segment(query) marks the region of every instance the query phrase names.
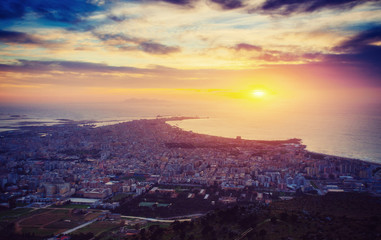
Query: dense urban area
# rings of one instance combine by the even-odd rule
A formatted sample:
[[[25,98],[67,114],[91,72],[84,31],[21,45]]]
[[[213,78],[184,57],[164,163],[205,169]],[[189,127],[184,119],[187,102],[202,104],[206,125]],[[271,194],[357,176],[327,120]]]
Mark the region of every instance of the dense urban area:
[[[266,207],[270,204],[295,200],[296,196],[305,195],[323,198],[331,194],[350,194],[356,192],[379,198],[381,191],[381,166],[373,163],[309,152],[299,139],[272,141],[245,140],[238,136],[234,139],[205,135],[182,130],[167,123],[172,120],[187,119],[180,117],[133,121],[100,127],[72,122],[51,126],[25,127],[20,130],[0,133],[0,203],[4,210],[0,212],[0,225],[3,236],[23,236],[32,239],[42,237],[58,239],[108,239],[109,235],[99,229],[113,230],[111,239],[123,239],[131,236],[137,239],[145,239],[147,233],[157,231],[157,238],[163,230],[155,222],[171,227],[174,237],[177,230],[195,224],[192,220],[213,210],[217,211],[207,217],[214,219],[226,213],[222,209],[243,204],[252,212]],[[231,232],[226,233],[227,239],[250,239],[250,233],[254,231],[252,226],[247,226],[248,232],[239,233]],[[255,236],[265,238],[263,231]],[[270,219],[273,224],[278,220]]]

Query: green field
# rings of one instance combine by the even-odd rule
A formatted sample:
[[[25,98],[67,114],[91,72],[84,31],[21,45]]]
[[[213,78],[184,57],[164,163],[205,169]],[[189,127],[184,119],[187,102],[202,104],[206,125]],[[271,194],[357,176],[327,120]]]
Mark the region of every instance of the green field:
[[[152,222],[148,222],[147,224],[142,227],[144,228],[148,228],[152,226],[158,226],[162,228],[167,228],[171,225],[170,223],[166,223]]]
[[[63,209],[61,210],[53,210],[43,213],[39,214],[35,214],[32,216],[24,219],[19,222],[20,226],[23,227],[39,227],[48,224],[52,222],[58,221],[61,219],[65,218],[69,218],[70,215],[69,210]]]
[[[83,233],[85,234],[90,232],[97,236],[103,233],[111,230],[119,226],[119,223],[112,222],[108,221],[101,221],[99,222],[97,221],[83,228],[79,229],[72,234],[76,234]]]
[[[121,180],[125,180],[134,179],[138,181],[145,181],[146,179],[145,177],[141,176],[125,176],[121,178]]]
[[[42,237],[43,236],[48,236],[57,234],[61,232],[61,230],[59,229],[50,229],[42,228],[24,227],[26,228],[22,228],[21,233],[24,234],[33,234],[33,235]]]
[[[53,207],[56,208],[63,208],[78,209],[87,209],[91,206],[90,205],[82,204],[67,204],[63,205],[58,205]]]
[[[52,234],[56,234],[68,229],[70,229],[82,224],[95,218],[99,215],[99,212],[83,212],[79,211],[75,212],[75,210],[67,208],[57,209],[53,209],[49,208],[42,211],[35,211],[35,213],[23,218],[17,222],[17,228],[15,232],[25,234],[33,234],[37,236],[45,237]]]
[[[127,193],[117,193],[116,195],[111,198],[110,202],[117,202],[131,195]]]
[[[139,205],[139,207],[153,207],[156,203],[157,205],[157,207],[167,207],[171,205],[169,204],[164,203],[148,202],[140,202]]]
[[[0,214],[0,220],[5,220],[17,218],[21,217],[27,214],[33,210],[33,208],[16,208],[16,209],[1,211]]]

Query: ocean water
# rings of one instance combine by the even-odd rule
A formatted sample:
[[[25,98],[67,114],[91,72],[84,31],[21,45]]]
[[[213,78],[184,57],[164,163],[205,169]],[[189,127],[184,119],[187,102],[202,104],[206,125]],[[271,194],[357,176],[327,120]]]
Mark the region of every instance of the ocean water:
[[[240,135],[243,139],[262,140],[281,140],[293,138],[298,138],[302,139],[303,144],[307,145],[307,150],[326,154],[359,159],[377,163],[381,163],[381,116],[357,115],[343,114],[331,115],[304,115],[300,114],[282,118],[280,117],[270,119],[266,117],[242,117],[238,118],[224,117],[201,119],[195,119],[170,123],[185,130],[189,130],[194,132],[234,138]]]
[[[200,133],[233,138],[240,136],[245,139],[262,140],[280,140],[294,138],[300,138],[310,151],[364,160],[372,162],[381,163],[381,108],[375,107],[359,111],[308,111],[304,110],[296,111],[277,110],[271,111],[233,111],[229,108],[217,111],[212,111],[208,108],[174,107],[163,105],[157,106],[135,105],[126,106],[108,106],[98,107],[71,106],[65,107],[60,106],[40,107],[0,106],[0,131],[15,130],[22,126],[49,125],[66,122],[61,119],[82,120],[90,120],[95,121],[97,126],[110,124],[137,119],[145,119],[154,118],[158,115],[165,116],[194,116],[198,115],[206,118],[180,121],[174,121],[168,122],[185,130],[189,130]]]

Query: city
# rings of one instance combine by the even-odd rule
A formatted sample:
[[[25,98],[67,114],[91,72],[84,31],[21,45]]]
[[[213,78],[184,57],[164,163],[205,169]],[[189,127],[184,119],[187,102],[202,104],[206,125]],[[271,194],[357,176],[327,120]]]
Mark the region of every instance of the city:
[[[298,194],[324,195],[331,192],[365,192],[379,197],[381,190],[381,166],[373,163],[309,152],[299,139],[272,141],[245,140],[238,136],[234,139],[205,135],[182,130],[167,123],[177,118],[158,118],[147,120],[138,120],[100,127],[89,124],[80,124],[70,123],[51,126],[27,127],[22,130],[1,133],[1,173],[0,177],[1,189],[1,206],[8,208],[19,206],[34,208],[42,208],[77,204],[93,209],[102,209],[102,214],[94,215],[94,219],[103,219],[113,212],[112,219],[119,219],[126,215],[157,218],[162,217],[177,219],[173,217],[201,216],[211,210],[240,202],[268,204],[275,201],[291,199]]]

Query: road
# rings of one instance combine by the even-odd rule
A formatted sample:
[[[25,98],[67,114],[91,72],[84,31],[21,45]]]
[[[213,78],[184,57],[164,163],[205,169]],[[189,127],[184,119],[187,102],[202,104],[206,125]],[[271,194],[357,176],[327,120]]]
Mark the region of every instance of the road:
[[[317,189],[318,194],[321,195],[325,195],[320,183],[317,183],[313,181],[310,181],[311,186],[315,188],[316,191]]]
[[[190,221],[195,217],[200,217],[206,214],[192,214],[190,215],[186,215],[182,216],[174,217],[170,219],[163,219],[151,218],[132,216],[126,216],[122,215],[121,217],[127,218],[138,219],[154,222],[172,223],[176,221],[183,222]]]
[[[234,239],[236,240],[240,240],[245,238],[247,234],[249,234],[252,230],[253,232],[253,228],[251,227],[248,229],[239,236],[236,238]]]
[[[60,233],[63,234],[68,234],[77,230],[93,223],[98,220],[96,219],[98,218],[96,218],[92,220],[76,227],[68,230],[64,232]]]
[[[152,222],[172,223],[176,221],[183,222],[190,221],[193,219],[191,218],[203,216],[205,214],[191,214],[193,215],[188,215],[175,217],[171,219],[163,219],[149,218],[133,216],[126,216],[122,215],[121,217],[125,218],[138,219],[144,220]],[[96,218],[92,220],[76,227],[65,231],[60,234],[68,234],[73,232],[79,229],[87,226],[97,221],[97,218]]]

